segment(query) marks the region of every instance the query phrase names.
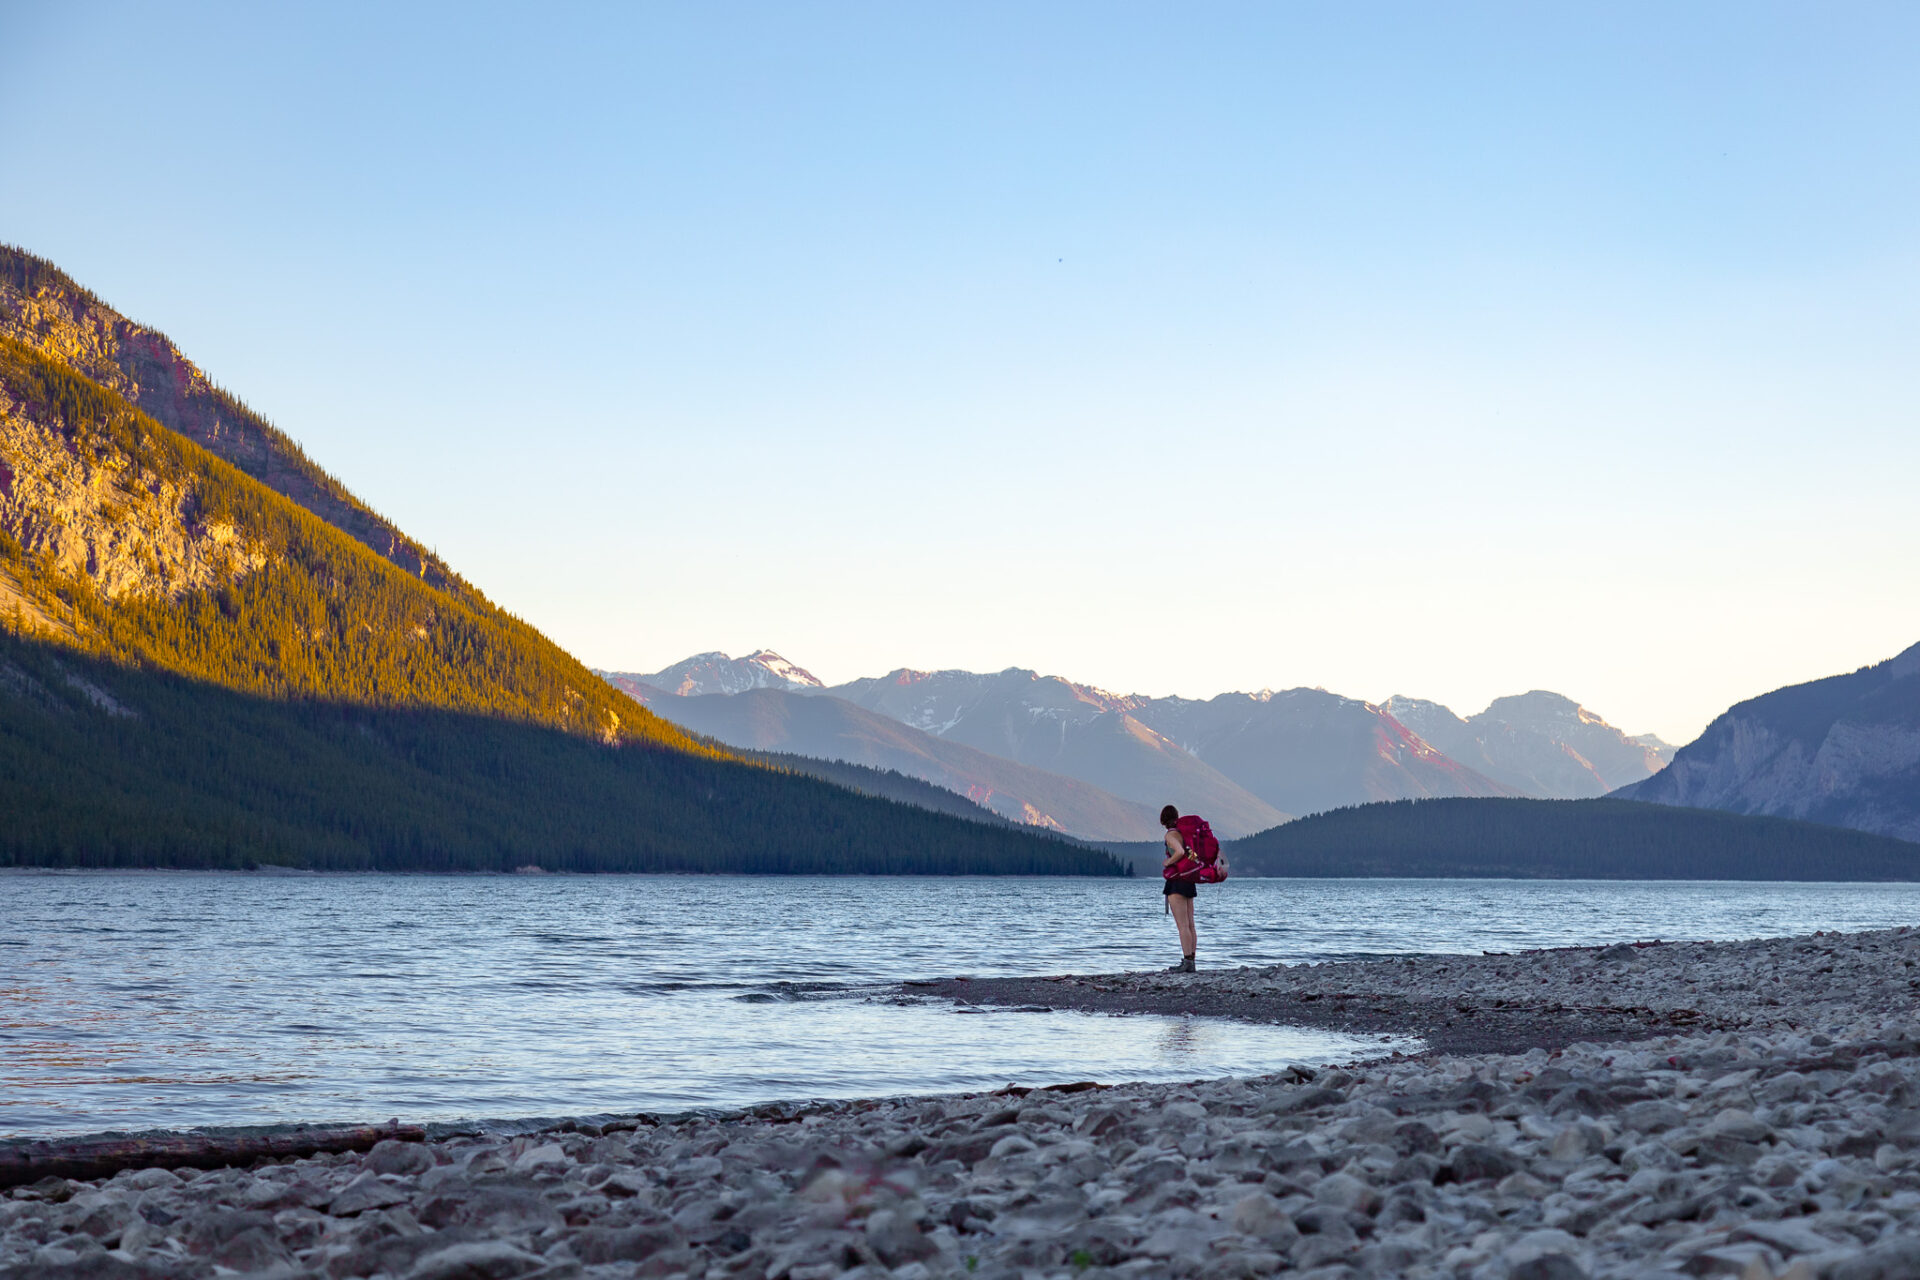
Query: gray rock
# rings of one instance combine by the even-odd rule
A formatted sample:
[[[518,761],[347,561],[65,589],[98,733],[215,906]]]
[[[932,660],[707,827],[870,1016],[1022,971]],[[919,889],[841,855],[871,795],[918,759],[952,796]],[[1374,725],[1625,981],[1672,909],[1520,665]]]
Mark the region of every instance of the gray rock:
[[[510,1280],[533,1273],[545,1266],[542,1259],[505,1241],[491,1240],[460,1243],[423,1255],[407,1274],[409,1280]]]
[[[1317,1202],[1349,1212],[1367,1214],[1379,1205],[1379,1195],[1368,1183],[1345,1172],[1337,1172],[1322,1179],[1313,1189],[1313,1196]]]
[[[1231,1217],[1231,1224],[1234,1230],[1282,1249],[1289,1247],[1300,1235],[1292,1219],[1273,1196],[1264,1192],[1256,1192],[1242,1198],[1235,1204]]]
[[[222,1241],[210,1250],[206,1256],[215,1265],[246,1273],[259,1272],[292,1261],[291,1255],[270,1228],[254,1226]]]
[[[1830,1280],[1912,1280],[1920,1275],[1920,1240],[1912,1237],[1888,1241],[1853,1257],[1837,1261],[1827,1273]]]
[[[328,1209],[334,1216],[348,1216],[408,1202],[411,1196],[394,1185],[383,1181],[379,1175],[369,1170],[358,1176],[329,1200]]]
[[[504,1235],[563,1227],[564,1222],[558,1210],[537,1192],[519,1186],[450,1187],[428,1200],[418,1212],[420,1222],[437,1230],[454,1225],[469,1226]]]
[[[375,1145],[362,1160],[363,1167],[378,1174],[417,1175],[435,1167],[435,1160],[429,1148],[422,1143],[386,1139]]]
[[[905,1209],[880,1209],[868,1217],[865,1227],[868,1242],[880,1259],[890,1268],[935,1256],[939,1249],[922,1231],[918,1222]]]
[[[1631,1103],[1620,1112],[1620,1121],[1630,1129],[1643,1133],[1658,1133],[1680,1127],[1686,1123],[1687,1117],[1685,1111],[1671,1102],[1654,1100]]]
[[[1496,1147],[1480,1143],[1470,1143],[1455,1151],[1444,1169],[1452,1181],[1463,1183],[1502,1178],[1522,1169],[1521,1161],[1513,1155]]]
[[[1589,1273],[1575,1258],[1563,1253],[1548,1253],[1533,1257],[1512,1266],[1507,1274],[1509,1280],[1589,1280]]]
[[[1838,1245],[1802,1222],[1786,1220],[1782,1221],[1752,1221],[1744,1223],[1733,1230],[1732,1236],[1735,1240],[1748,1239],[1767,1244],[1786,1256],[1824,1253],[1837,1249]]]

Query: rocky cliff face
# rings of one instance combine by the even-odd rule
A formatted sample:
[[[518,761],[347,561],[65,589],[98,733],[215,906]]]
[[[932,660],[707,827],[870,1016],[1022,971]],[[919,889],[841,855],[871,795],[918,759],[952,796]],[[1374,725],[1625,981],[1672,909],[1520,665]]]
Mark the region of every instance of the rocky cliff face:
[[[1665,804],[1800,818],[1920,841],[1920,644],[1892,659],[1856,672],[1779,690],[1731,707],[1657,775],[1617,793],[1623,798]]]
[[[59,574],[88,580],[109,602],[140,597],[168,597],[237,580],[267,564],[267,556],[258,543],[225,519],[202,519],[191,482],[160,471],[125,452],[79,448],[63,427],[0,383],[0,525],[0,533]],[[23,617],[39,629],[60,631],[71,626],[56,617],[54,602],[41,603],[15,583],[3,591],[14,598]]]
[[[308,459],[293,441],[217,386],[161,333],[128,320],[48,263],[16,249],[0,245],[0,332],[114,391],[163,424],[350,535],[411,574],[456,596],[475,594],[446,565],[388,521],[371,511],[332,477]]]
[[[463,711],[542,724],[614,742],[644,739],[711,754],[608,688],[538,633],[474,595],[460,597],[439,591],[37,348],[0,333],[0,629],[57,641],[99,658],[166,671],[248,694]]]

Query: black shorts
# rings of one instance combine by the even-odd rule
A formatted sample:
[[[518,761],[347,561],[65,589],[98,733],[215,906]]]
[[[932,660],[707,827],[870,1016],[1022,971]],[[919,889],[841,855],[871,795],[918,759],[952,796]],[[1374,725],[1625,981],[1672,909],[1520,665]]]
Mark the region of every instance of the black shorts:
[[[1196,898],[1196,885],[1189,881],[1166,879],[1164,883],[1163,893],[1167,896],[1180,896],[1190,899]]]

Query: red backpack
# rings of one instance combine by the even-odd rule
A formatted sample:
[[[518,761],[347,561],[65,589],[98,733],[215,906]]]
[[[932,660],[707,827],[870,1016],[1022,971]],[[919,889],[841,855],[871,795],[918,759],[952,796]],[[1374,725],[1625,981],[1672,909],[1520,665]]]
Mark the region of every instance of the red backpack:
[[[1220,883],[1228,877],[1227,865],[1219,859],[1220,846],[1208,823],[1197,815],[1179,817],[1175,826],[1187,851],[1185,856],[1163,868],[1163,878],[1194,883]]]

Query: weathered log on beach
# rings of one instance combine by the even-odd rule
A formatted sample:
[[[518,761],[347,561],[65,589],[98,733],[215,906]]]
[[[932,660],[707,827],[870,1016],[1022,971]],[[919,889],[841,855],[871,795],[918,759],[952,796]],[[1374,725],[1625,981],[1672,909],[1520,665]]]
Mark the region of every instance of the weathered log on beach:
[[[424,1141],[427,1134],[421,1126],[394,1123],[366,1126],[308,1126],[272,1131],[212,1133],[184,1133],[71,1140],[48,1140],[0,1144],[0,1189],[31,1184],[49,1176],[83,1180],[109,1177],[123,1170],[147,1168],[217,1168],[244,1165],[262,1158],[302,1158],[318,1154],[367,1151],[383,1140]]]

